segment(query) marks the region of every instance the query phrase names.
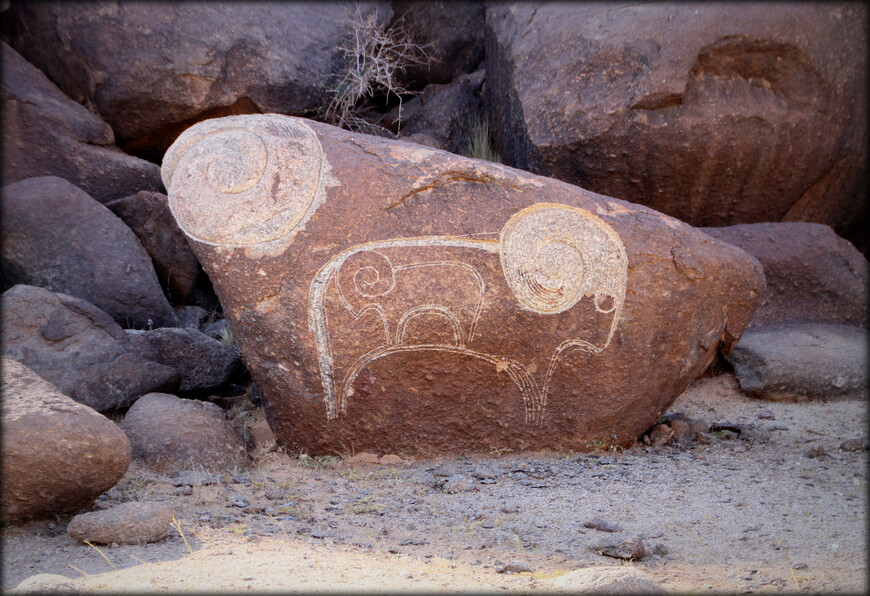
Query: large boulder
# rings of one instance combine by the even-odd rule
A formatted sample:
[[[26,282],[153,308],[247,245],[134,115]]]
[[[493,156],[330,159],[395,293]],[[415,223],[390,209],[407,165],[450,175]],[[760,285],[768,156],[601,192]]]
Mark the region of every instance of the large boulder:
[[[797,401],[868,398],[868,334],[866,330],[846,325],[808,323],[771,325],[748,330],[726,358],[733,365],[736,377],[743,391],[752,396],[775,401]]]
[[[136,545],[157,542],[166,536],[173,519],[173,512],[170,506],[157,502],[137,502],[133,501],[119,504],[109,509],[82,513],[75,516],[67,526],[67,534],[74,539],[101,544],[113,544]]]
[[[301,115],[319,108],[336,76],[345,65],[341,46],[348,43],[355,6],[344,3],[232,3],[182,2],[134,3],[43,2],[13,4],[4,15],[6,34],[12,46],[49,76],[69,96],[89,107],[110,124],[121,147],[131,153],[156,160],[183,129],[199,119],[229,114],[275,112]],[[387,3],[359,2],[362,17],[379,8],[379,19],[385,22],[393,15]]]
[[[247,466],[247,455],[243,440],[225,418],[222,410],[212,403],[186,399],[163,393],[151,393],[140,398],[128,411],[121,426],[131,442],[133,458],[142,461],[155,472],[171,475],[182,470],[194,469],[215,472],[232,472]]]
[[[113,486],[123,477],[130,463],[131,447],[123,432],[111,421],[90,408],[75,402],[27,367],[11,359],[2,358],[2,498],[2,520],[20,522],[90,506],[98,496]]]
[[[160,286],[151,260],[134,233],[106,207],[72,184],[61,178],[50,176],[28,179],[3,187],[2,216],[0,223],[3,239],[0,257],[4,289],[16,284],[34,285],[79,297],[92,303],[108,313],[120,324],[126,327],[144,328],[174,325],[175,315]]]
[[[168,197],[161,193],[146,191],[105,203],[108,208],[132,229],[151,258],[157,277],[167,296],[173,304],[185,305],[196,286],[200,270],[199,264],[189,247],[182,232],[178,227],[168,207]]]
[[[339,451],[350,444],[359,451],[427,454],[499,447],[518,449],[584,449],[597,444],[627,445],[648,428],[721,349],[729,350],[752,316],[765,283],[759,262],[746,253],[663,214],[550,179],[409,143],[350,133],[328,125],[277,115],[223,117],[200,123],[183,133],[166,154],[162,169],[172,211],[213,283],[235,339],[264,399],[271,424],[281,444],[314,454]]]
[[[128,339],[139,354],[148,359],[169,366],[178,371],[180,380],[177,394],[187,397],[204,397],[217,390],[230,381],[242,369],[242,362],[237,348],[209,336],[197,329],[183,328],[163,328],[150,331],[128,331]]]
[[[27,366],[52,383],[67,396],[100,412],[106,412],[126,408],[142,395],[152,391],[174,391],[179,385],[179,375],[174,369],[142,357],[135,350],[124,331],[108,314],[84,300],[34,286],[16,285],[0,297],[3,315],[2,336],[2,354]]]
[[[823,323],[853,325],[866,328],[868,315],[868,261],[852,244],[837,235],[828,225],[801,222],[747,224],[703,229],[705,233],[743,249],[758,259],[763,266],[767,285],[759,307],[750,323],[750,327],[782,323]]]
[[[84,189],[88,194],[102,202],[132,194],[140,190],[163,190],[157,165],[124,153],[114,145],[115,139],[111,128],[97,116],[67,97],[38,69],[29,63],[5,43],[0,43],[0,80],[2,84],[2,152],[0,156],[0,170],[4,184],[13,183],[27,178],[50,175],[61,177]]]
[[[594,191],[646,205],[699,227],[798,219],[826,223],[865,252],[870,249],[870,214],[866,199],[867,107],[867,5],[862,3],[741,3],[738,10],[729,3],[496,3],[489,4],[486,15],[487,105],[497,146],[508,164],[573,183]]]

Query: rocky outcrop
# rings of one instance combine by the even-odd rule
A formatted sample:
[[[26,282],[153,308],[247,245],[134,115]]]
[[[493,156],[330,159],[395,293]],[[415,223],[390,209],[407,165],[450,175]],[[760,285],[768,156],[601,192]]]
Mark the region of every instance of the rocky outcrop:
[[[29,63],[5,43],[0,43],[2,94],[2,152],[0,156],[0,170],[5,185],[28,178],[50,175],[63,178],[83,189],[101,203],[144,190],[162,190],[158,165],[126,154],[114,146],[115,140],[111,128],[98,117],[67,97],[38,69]]]
[[[285,446],[315,454],[333,452],[350,443],[359,451],[405,454],[484,449],[491,447],[581,449],[597,444],[630,444],[654,422],[721,349],[729,351],[752,316],[764,285],[760,263],[748,254],[660,213],[559,182],[494,164],[294,118],[273,115],[223,118],[201,123],[185,132],[167,152],[162,170],[172,210],[215,287],[236,342],[264,398],[277,439]]]
[[[154,192],[142,191],[136,194],[109,202],[105,205],[126,224],[131,228],[152,260],[157,277],[166,295],[173,304],[186,305],[196,285],[200,270],[198,262],[193,254],[170,212],[166,195]]]
[[[74,517],[67,526],[67,534],[74,539],[101,544],[136,545],[157,542],[166,536],[173,518],[172,509],[166,504],[155,502],[125,502],[106,510],[82,513]]]
[[[520,4],[492,3],[486,14],[487,104],[496,143],[507,164],[560,179],[600,193],[643,204],[699,227],[799,219],[828,224],[867,254],[870,217],[866,199],[867,93],[867,5],[851,3],[741,4],[739,11],[724,3],[599,4],[575,3]]]
[[[140,396],[151,391],[173,391],[178,388],[179,376],[173,368],[145,359],[135,352],[122,328],[106,313],[86,301],[60,293],[55,293],[35,286],[15,285],[0,297],[3,315],[2,336],[2,352],[4,356],[19,361],[56,386],[65,395],[100,412],[126,408]]]
[[[796,401],[868,398],[868,335],[866,330],[844,325],[806,324],[781,324],[749,329],[726,358],[733,365],[736,376],[742,390],[752,396],[777,401]]]
[[[3,434],[2,457],[2,521],[21,522],[90,506],[98,496],[116,484],[126,472],[130,462],[130,443],[116,425],[90,408],[75,402],[25,366],[14,360],[2,358],[2,420]]]
[[[750,323],[751,327],[780,323],[818,323],[843,324],[867,328],[868,294],[868,261],[856,248],[826,225],[798,222],[748,224],[702,229],[705,233],[736,246],[756,257],[763,266],[767,285],[759,307]]]
[[[160,473],[173,474],[181,470],[193,469],[215,472],[230,472],[247,465],[247,457],[243,440],[225,418],[221,409],[212,403],[183,399],[170,394],[152,393],[140,398],[128,411],[121,426],[131,443],[133,457],[144,462],[151,469]]]
[[[205,397],[229,382],[242,368],[241,358],[237,349],[213,338],[196,329],[162,328],[150,331],[128,332],[128,339],[139,354],[146,358],[173,368],[179,373],[180,380],[177,394],[187,397]]]
[[[301,114],[317,109],[344,63],[341,46],[348,42],[355,7],[341,3],[182,3],[93,5],[56,2],[14,4],[3,16],[10,45],[44,71],[68,96],[90,108],[111,125],[120,146],[127,152],[157,160],[180,131],[199,119],[232,114],[266,112]],[[393,15],[388,5],[371,2],[359,2],[363,17],[377,8],[384,23]]]
[[[148,328],[175,324],[174,313],[161,289],[150,258],[133,232],[106,207],[66,180],[56,177],[28,178],[3,187],[2,216],[0,223],[3,239],[0,251],[4,289],[16,284],[34,285],[82,298],[104,310],[125,327]]]

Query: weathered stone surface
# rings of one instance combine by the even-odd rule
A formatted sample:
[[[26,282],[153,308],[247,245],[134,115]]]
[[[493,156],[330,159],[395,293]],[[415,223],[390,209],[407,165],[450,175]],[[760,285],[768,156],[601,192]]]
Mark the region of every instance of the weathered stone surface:
[[[238,346],[262,394],[279,443],[315,454],[340,451],[342,444],[373,453],[424,454],[495,447],[585,449],[591,441],[628,445],[657,419],[721,348],[728,351],[754,312],[764,282],[760,264],[748,254],[660,213],[562,183],[494,164],[294,118],[272,115],[230,117],[203,122],[185,132],[168,151],[162,166],[172,211],[214,284]]]
[[[556,589],[576,594],[665,594],[662,586],[647,574],[633,567],[627,566],[612,567],[591,567],[579,569],[552,580],[552,584]]]
[[[484,3],[480,1],[446,1],[394,0],[391,5],[397,19],[403,19],[403,24],[414,42],[424,48],[431,58],[427,64],[410,64],[401,75],[408,88],[420,89],[429,84],[447,84],[463,73],[469,73],[476,69],[484,57]]]
[[[189,328],[199,330],[205,323],[208,320],[209,314],[205,309],[198,306],[190,305],[175,309],[177,326],[181,328]]]
[[[695,225],[713,226],[799,219],[828,224],[866,253],[870,246],[870,210],[866,198],[867,107],[867,5],[854,3],[741,3],[739,11],[727,3],[579,3],[513,4],[496,2],[486,8],[487,105],[497,146],[506,163],[575,184],[600,193],[643,204]]]
[[[105,510],[83,513],[74,517],[67,526],[67,534],[74,539],[101,544],[135,545],[156,542],[166,536],[173,516],[172,509],[166,504],[154,502],[126,502]]]
[[[767,285],[759,307],[750,323],[750,327],[781,323],[829,323],[867,327],[868,305],[868,261],[852,244],[837,235],[828,225],[801,222],[783,222],[734,225],[718,228],[702,228],[705,233],[743,249],[758,259],[763,266]]]
[[[241,438],[227,421],[219,407],[211,403],[186,399],[163,393],[151,393],[138,399],[126,414],[122,426],[131,444],[133,457],[140,460],[158,473],[173,474],[179,471],[191,469],[215,472],[230,472],[247,464],[247,458],[244,444]]]
[[[0,42],[2,94],[2,152],[0,156],[0,170],[5,185],[28,178],[51,175],[67,179],[99,201],[104,202],[143,190],[163,190],[157,165],[124,153],[114,145],[114,135],[110,127],[98,117],[67,97],[38,69],[29,63],[5,43]]]
[[[2,375],[2,520],[20,522],[90,506],[98,496],[116,484],[127,470],[131,458],[130,444],[119,428],[104,416],[62,394],[58,389],[22,364],[7,358],[2,358]]]
[[[626,560],[634,560],[643,558],[645,554],[645,547],[641,536],[634,535],[619,541],[611,540],[603,542],[593,547],[594,551],[601,555]]]
[[[67,577],[55,574],[38,574],[21,581],[17,586],[7,593],[11,594],[78,594],[84,593]]]
[[[106,311],[122,326],[143,328],[173,325],[175,321],[174,313],[162,291],[150,259],[134,233],[106,207],[66,180],[52,176],[26,179],[3,187],[2,216],[0,223],[3,239],[1,257],[4,289],[16,284],[34,285],[82,298]]]
[[[109,209],[131,228],[152,260],[157,277],[167,296],[173,304],[186,304],[196,285],[200,269],[198,262],[193,254],[170,212],[166,195],[148,191],[142,191],[137,194],[112,201],[106,204]]]
[[[765,399],[786,401],[825,400],[843,398],[866,398],[868,389],[868,336],[867,330],[844,325],[804,324],[782,324],[749,329],[726,358],[734,366],[735,374],[742,390],[753,396]]]
[[[44,71],[69,97],[91,108],[112,127],[119,145],[127,152],[157,160],[180,131],[199,119],[232,114],[266,112],[301,114],[319,107],[344,62],[340,46],[348,41],[355,5],[341,2],[247,3],[182,2],[99,4],[59,2],[15,3],[4,15],[5,31],[10,44],[35,65]],[[364,17],[377,8],[384,23],[393,16],[388,4],[365,1],[358,3]]]
[[[173,391],[178,388],[179,376],[174,369],[141,357],[135,352],[124,331],[108,314],[84,300],[34,286],[16,285],[0,297],[3,315],[2,336],[2,352],[4,356],[21,362],[52,383],[65,395],[100,412],[126,408],[141,395],[152,391]]]
[[[173,368],[179,373],[180,378],[178,394],[187,397],[203,396],[208,395],[227,383],[240,371],[242,364],[238,349],[215,339],[195,329],[169,328],[162,328],[150,331],[128,332],[128,339],[138,353],[146,358]]]

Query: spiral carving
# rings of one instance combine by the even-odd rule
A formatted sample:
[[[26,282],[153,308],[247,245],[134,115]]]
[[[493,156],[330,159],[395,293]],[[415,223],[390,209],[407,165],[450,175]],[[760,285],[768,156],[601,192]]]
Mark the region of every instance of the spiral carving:
[[[288,233],[302,221],[315,199],[320,181],[322,150],[316,135],[310,127],[297,119],[274,115],[244,115],[204,121],[186,130],[167,151],[162,164],[162,176],[169,195],[170,208],[180,227],[192,238],[209,244],[233,246],[255,245],[278,239]]]
[[[596,309],[600,312],[610,312],[620,307],[624,299],[627,274],[627,260],[622,243],[617,234],[604,222],[585,210],[564,205],[540,203],[522,210],[510,218],[503,228],[500,237],[500,259],[506,280],[518,301],[527,308],[540,313],[558,313],[569,309],[585,296],[593,297]]]
[[[338,272],[337,279],[338,287],[343,299],[355,314],[359,314],[365,308],[367,300],[360,301],[360,297],[364,299],[371,299],[386,295],[394,289],[396,284],[394,268],[387,257],[376,251],[365,250],[351,255],[342,265]]]

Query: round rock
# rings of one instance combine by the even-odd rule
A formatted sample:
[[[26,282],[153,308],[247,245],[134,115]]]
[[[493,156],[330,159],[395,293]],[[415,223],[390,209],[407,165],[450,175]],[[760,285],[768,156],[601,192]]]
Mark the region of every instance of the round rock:
[[[113,543],[131,545],[155,542],[166,536],[173,517],[171,508],[163,504],[152,502],[126,502],[106,510],[78,514],[72,519],[67,528],[68,535],[79,540],[102,544],[109,544]]]

